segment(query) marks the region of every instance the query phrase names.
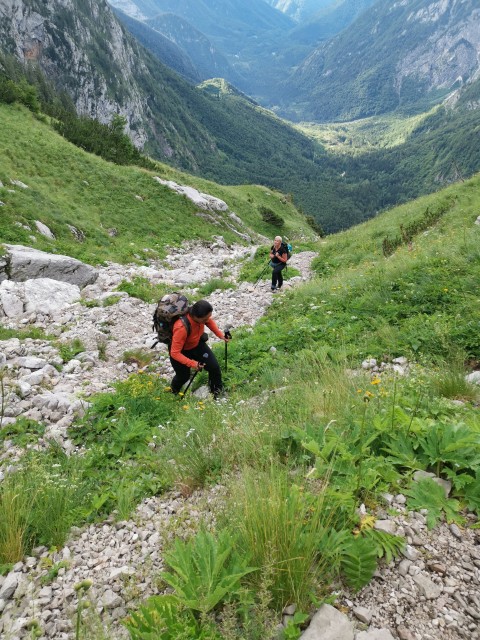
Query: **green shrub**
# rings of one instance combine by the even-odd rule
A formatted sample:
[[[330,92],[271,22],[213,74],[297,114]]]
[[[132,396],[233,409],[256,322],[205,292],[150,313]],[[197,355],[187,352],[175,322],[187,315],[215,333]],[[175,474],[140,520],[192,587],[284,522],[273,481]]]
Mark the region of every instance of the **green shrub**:
[[[142,276],[136,276],[130,281],[123,280],[117,288],[119,291],[123,291],[129,294],[130,296],[138,298],[147,303],[152,303],[156,302],[168,292],[168,289],[166,285],[162,284],[152,285],[148,279]]]
[[[176,597],[168,595],[150,597],[145,604],[140,607],[138,611],[131,613],[124,623],[130,634],[130,640],[224,640],[215,630],[211,624],[198,621],[190,610],[183,607]]]
[[[310,215],[306,215],[305,217],[307,222],[312,229],[321,237],[325,237],[325,232],[320,224],[314,217]]]
[[[59,353],[64,362],[67,362],[75,358],[76,355],[85,351],[85,347],[82,341],[78,338],[74,338],[71,342],[65,343],[60,344],[58,348],[59,349]]]
[[[275,226],[281,229],[285,224],[284,219],[268,207],[263,205],[259,207],[259,211],[263,221],[267,223]]]
[[[203,297],[203,296],[207,296],[217,290],[222,290],[233,289],[236,287],[233,283],[223,280],[219,278],[214,278],[203,285],[199,287],[198,294]]]
[[[234,545],[234,538],[232,532],[227,530],[220,531],[217,537],[202,528],[195,537],[186,542],[177,539],[172,550],[164,554],[165,560],[171,571],[161,573],[161,577],[168,585],[174,589],[174,596],[182,606],[205,615],[228,597],[233,598],[240,588],[242,578],[256,570],[247,566],[248,556],[238,554]]]

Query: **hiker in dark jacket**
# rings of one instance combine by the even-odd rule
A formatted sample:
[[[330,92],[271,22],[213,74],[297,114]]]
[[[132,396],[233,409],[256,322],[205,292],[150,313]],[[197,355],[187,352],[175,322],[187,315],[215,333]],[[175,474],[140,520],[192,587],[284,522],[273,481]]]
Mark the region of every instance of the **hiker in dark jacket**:
[[[281,289],[283,282],[283,277],[282,272],[286,265],[288,258],[288,253],[282,242],[282,236],[276,236],[270,252],[270,264],[273,270],[272,274],[271,291],[274,292]]]
[[[186,319],[190,325],[190,329],[188,333],[184,323],[179,319],[174,323],[172,339],[170,350],[170,361],[175,372],[175,375],[171,383],[172,392],[178,394],[185,383],[189,380],[191,367],[197,370],[205,369],[209,375],[209,388],[214,397],[218,397],[223,388],[220,366],[214,354],[203,339],[205,325],[218,337],[228,343],[230,338],[223,333],[212,318],[213,307],[207,300],[200,300],[191,307],[186,315]]]

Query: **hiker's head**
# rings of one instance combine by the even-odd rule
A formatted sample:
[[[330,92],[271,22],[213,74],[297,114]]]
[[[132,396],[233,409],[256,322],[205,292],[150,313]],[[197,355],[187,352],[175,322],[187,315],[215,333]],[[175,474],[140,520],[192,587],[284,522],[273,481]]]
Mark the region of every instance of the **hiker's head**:
[[[211,304],[206,300],[200,300],[193,305],[190,310],[190,315],[193,320],[198,323],[203,324],[209,320],[213,312],[213,308]]]
[[[280,236],[276,236],[274,240],[274,245],[275,249],[279,249],[282,243],[282,237]]]

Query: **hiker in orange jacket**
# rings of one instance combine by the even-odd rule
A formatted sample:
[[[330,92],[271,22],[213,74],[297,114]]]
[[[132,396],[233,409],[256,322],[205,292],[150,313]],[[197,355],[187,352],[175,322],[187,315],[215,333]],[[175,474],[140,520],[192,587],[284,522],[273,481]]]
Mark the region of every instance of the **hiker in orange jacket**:
[[[223,387],[221,372],[219,364],[214,354],[206,344],[204,330],[206,325],[217,337],[227,342],[231,339],[223,333],[212,318],[213,307],[207,300],[200,300],[191,307],[186,315],[187,322],[190,326],[189,332],[183,321],[179,319],[174,323],[172,339],[170,350],[170,361],[175,372],[175,375],[171,383],[172,392],[178,394],[185,383],[189,380],[191,367],[197,370],[205,369],[209,375],[209,387],[212,394],[217,397],[222,393]]]

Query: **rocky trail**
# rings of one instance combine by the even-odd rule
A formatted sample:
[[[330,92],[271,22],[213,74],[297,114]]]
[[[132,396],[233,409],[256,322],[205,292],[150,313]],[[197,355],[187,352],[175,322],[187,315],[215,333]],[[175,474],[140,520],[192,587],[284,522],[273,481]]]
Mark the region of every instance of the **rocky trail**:
[[[52,315],[40,311],[16,314],[12,310],[1,320],[5,328],[38,327],[66,342],[79,338],[86,350],[64,364],[57,348],[45,340],[11,338],[0,342],[0,366],[4,368],[7,396],[3,426],[23,415],[46,424],[45,437],[35,446],[43,446],[53,437],[69,454],[75,447],[67,438],[67,427],[87,408],[89,395],[108,390],[111,384],[137,371],[137,365],[123,363],[124,351],[149,348],[155,340],[150,327],[154,306],[115,290],[121,282],[141,275],[152,282],[187,291],[192,300],[198,299],[196,286],[225,275],[235,283],[238,270],[253,250],[241,246],[227,247],[219,236],[211,247],[186,245],[160,262],[152,262],[148,267],[112,264],[100,268],[97,280],[82,289],[82,297],[93,304],[69,303]],[[89,615],[94,622],[101,616],[112,638],[128,638],[127,632],[118,622],[139,602],[158,591],[156,577],[162,566],[162,551],[174,536],[185,536],[201,518],[212,521],[224,498],[225,488],[218,486],[184,497],[174,492],[142,501],[129,521],[116,522],[113,518],[79,529],[74,527],[64,548],[54,552],[41,546],[0,579],[0,638],[7,640],[30,638],[31,620],[39,620],[43,640],[72,640],[75,636],[74,622],[78,604],[77,584],[83,580],[93,581],[88,598],[95,604]],[[380,569],[370,584],[357,595],[339,591],[336,609],[325,604],[317,613],[303,636],[304,640],[435,640],[480,639],[480,534],[471,529],[443,524],[429,532],[424,514],[405,511],[405,496],[385,496],[385,510],[376,515],[385,531],[405,536],[408,544],[403,557]],[[267,273],[257,287],[245,282],[207,296],[214,308],[214,317],[220,326],[253,326],[277,294],[271,294]],[[0,480],[17,465],[23,450],[6,440],[0,453]],[[290,262],[302,275],[285,282],[285,289],[309,278],[313,252],[294,253]],[[172,373],[165,348],[158,345],[157,373],[168,376]],[[66,562],[51,583],[41,584],[49,566],[45,559],[51,563]],[[10,310],[15,307],[12,287],[3,301]],[[111,300],[113,295],[120,297],[117,303],[95,307],[93,301]]]

